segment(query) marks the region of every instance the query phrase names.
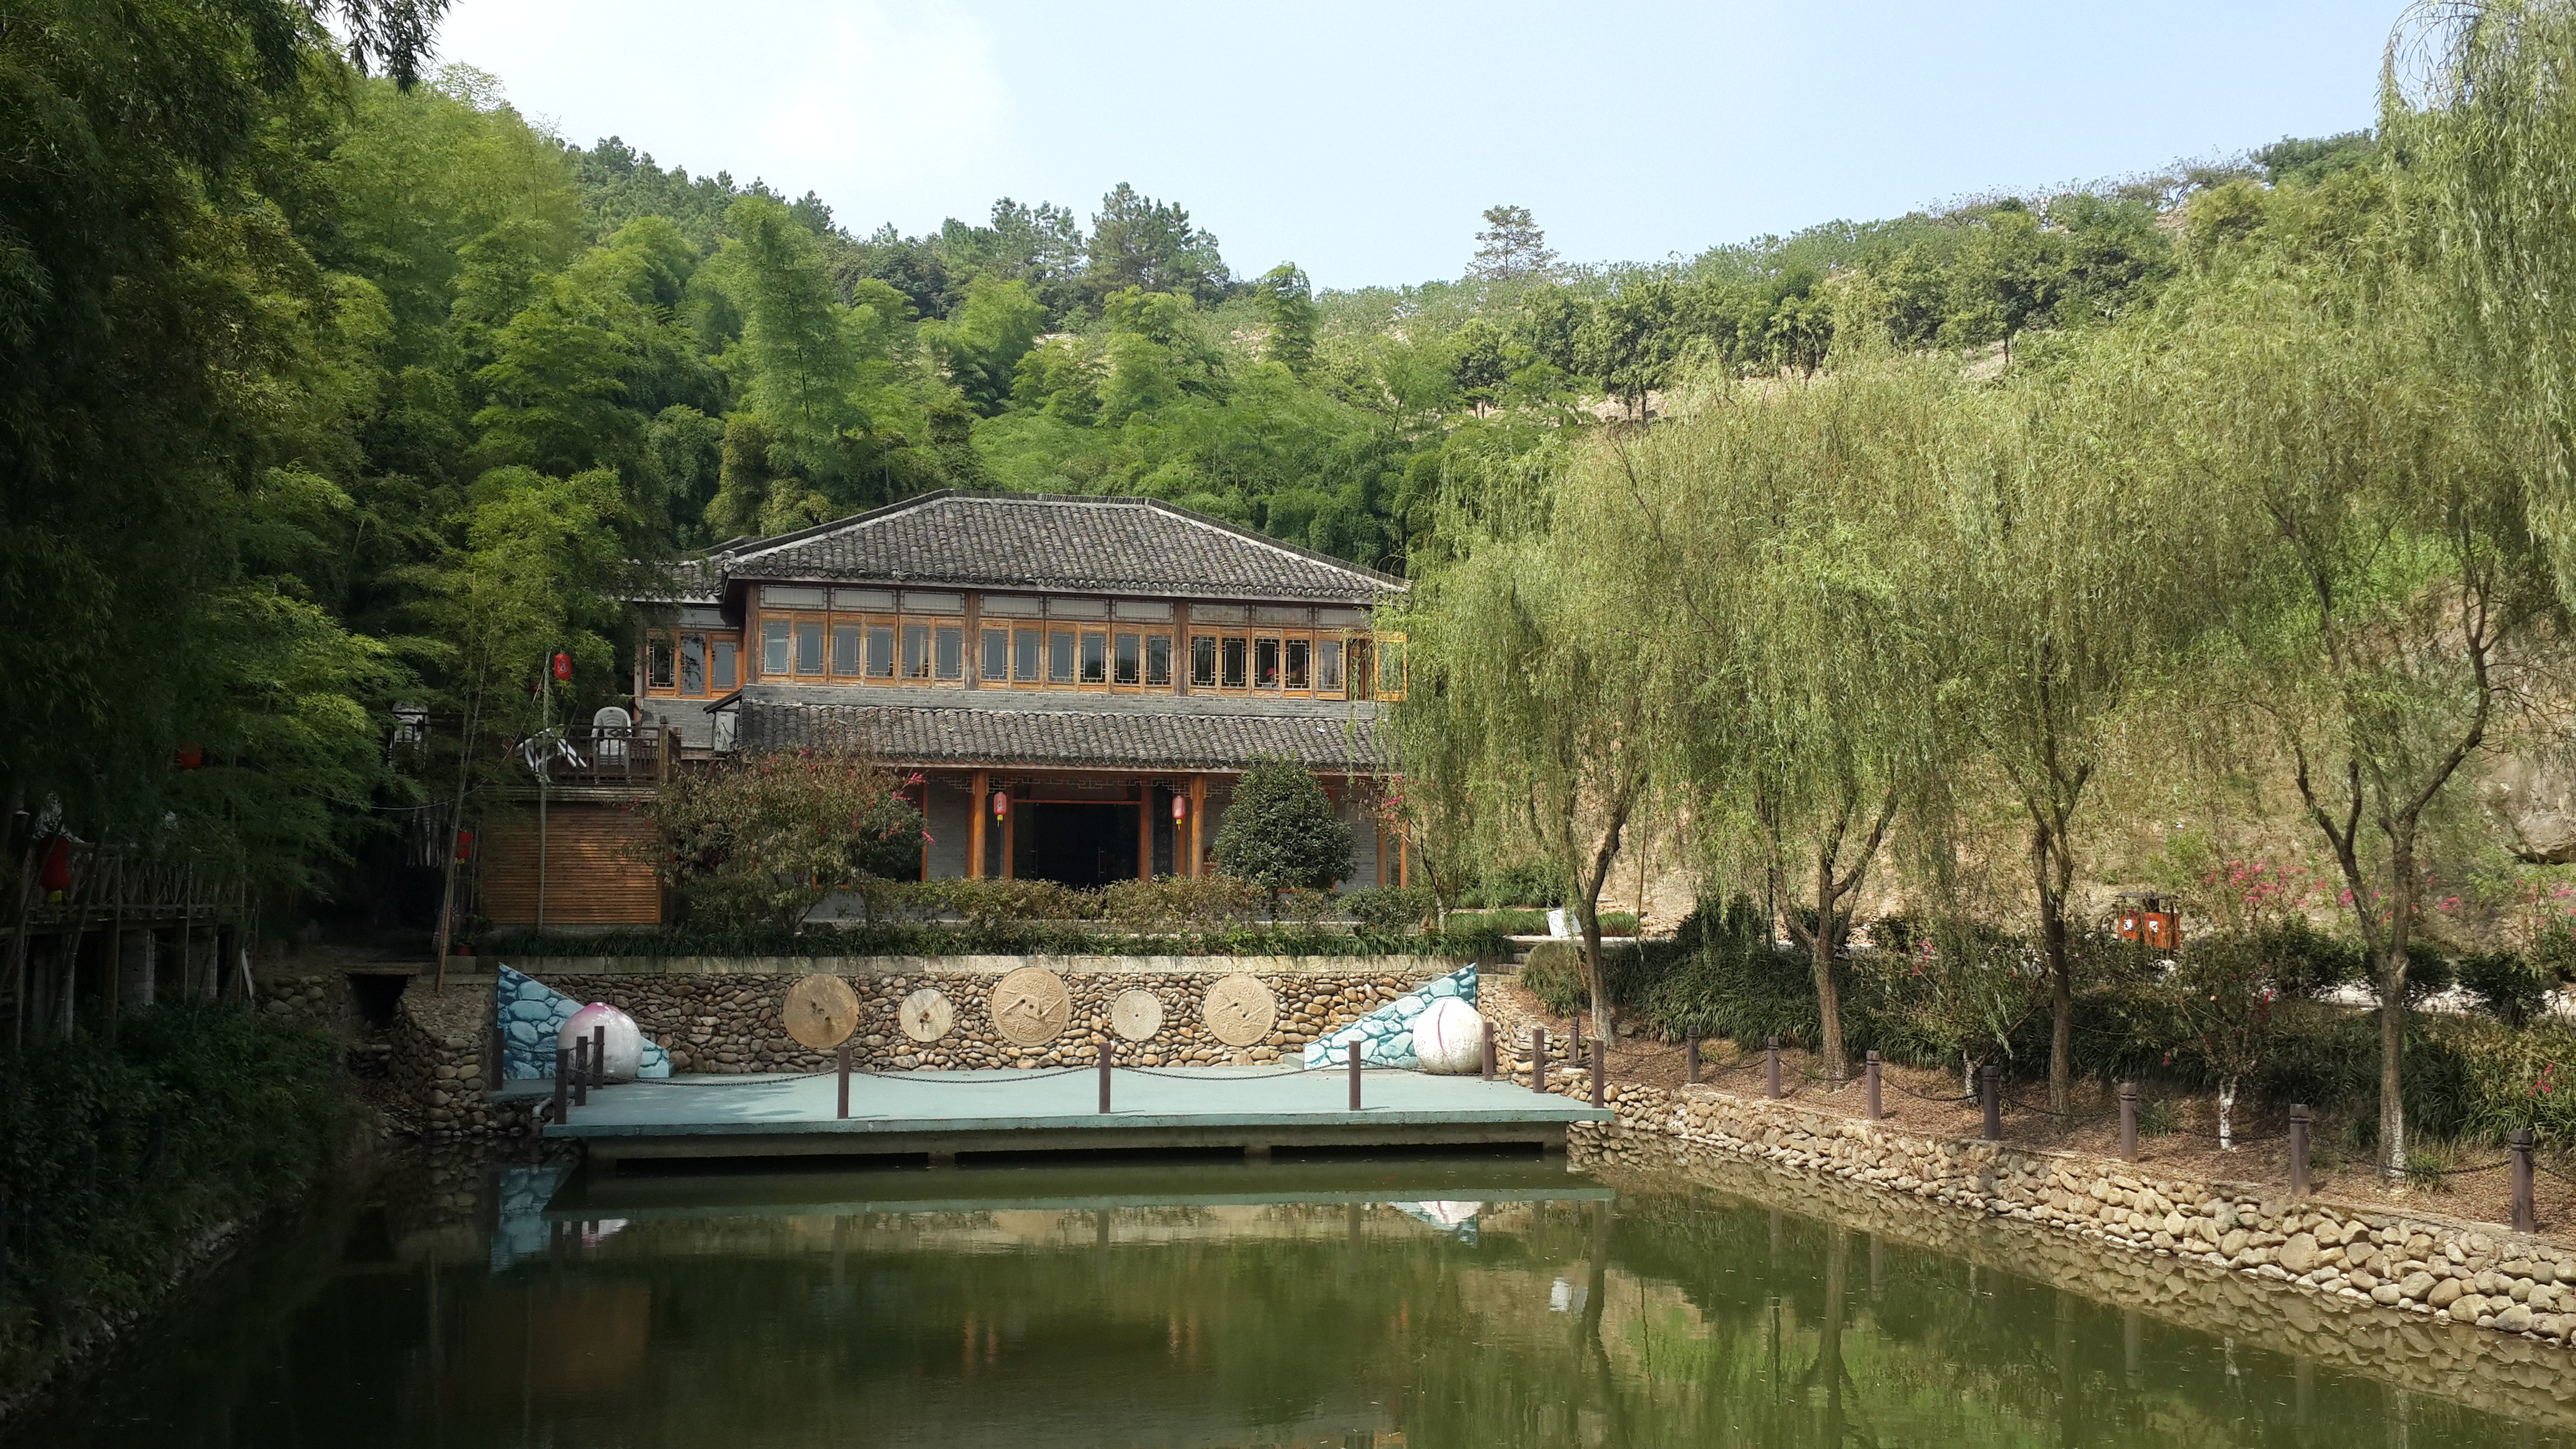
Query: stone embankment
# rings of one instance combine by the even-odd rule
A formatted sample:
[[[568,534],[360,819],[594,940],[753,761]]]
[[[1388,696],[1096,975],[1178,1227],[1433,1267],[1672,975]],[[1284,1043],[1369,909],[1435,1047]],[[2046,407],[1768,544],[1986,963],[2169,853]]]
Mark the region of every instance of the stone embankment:
[[[1142,1041],[1120,1040],[1117,1059],[1138,1066],[1276,1062],[1455,967],[1447,961],[1317,959],[1286,970],[1275,963],[1188,957],[1189,970],[1095,958],[1009,958],[1011,966],[1035,965],[1055,971],[1071,994],[1069,1021],[1053,1039],[1032,1045],[1015,1044],[997,1030],[988,1002],[1001,971],[885,961],[831,972],[851,981],[862,1013],[852,1037],[854,1066],[867,1070],[1042,1068],[1091,1063],[1112,1034],[1111,1003],[1125,991],[1148,990],[1161,1006],[1161,1026]],[[834,1054],[802,1047],[784,1034],[782,1007],[796,976],[764,973],[557,973],[531,961],[528,974],[581,1001],[603,1001],[632,1014],[645,1036],[667,1048],[677,1073],[736,1073],[821,1070],[834,1064]],[[1249,975],[1267,987],[1277,1003],[1274,1025],[1261,1039],[1240,1048],[1220,1041],[1202,1017],[1208,987],[1235,973]],[[934,988],[950,1003],[951,1026],[938,1041],[917,1042],[902,1030],[898,1010],[908,994]]]
[[[2460,1324],[2564,1346],[2576,1328],[2576,1253],[2492,1226],[2459,1223],[2383,1205],[2287,1200],[2279,1189],[2177,1178],[2124,1162],[1989,1142],[1948,1139],[1804,1108],[1792,1102],[1739,1098],[1707,1087],[1613,1087],[1606,1100],[1619,1116],[1613,1123],[1573,1125],[1568,1154],[1573,1164],[1691,1169],[1710,1160],[1743,1158],[1836,1177],[1972,1212],[2033,1223],[2142,1255],[2177,1259],[2305,1290],[2326,1305],[2414,1320]],[[1589,1092],[1587,1075],[1568,1070],[1550,1073],[1550,1089],[1575,1097]]]
[[[487,984],[436,994],[426,990],[406,991],[398,1003],[394,1021],[385,1032],[389,1079],[384,1108],[397,1129],[432,1138],[452,1138],[522,1131],[531,1124],[527,1106],[486,1100],[487,1064],[491,1054],[493,996]]]

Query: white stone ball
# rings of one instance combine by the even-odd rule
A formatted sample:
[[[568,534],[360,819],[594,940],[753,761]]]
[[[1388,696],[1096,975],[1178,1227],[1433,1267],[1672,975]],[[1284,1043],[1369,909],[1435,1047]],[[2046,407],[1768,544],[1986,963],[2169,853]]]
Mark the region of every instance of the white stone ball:
[[[1412,1023],[1413,1049],[1423,1070],[1440,1074],[1467,1074],[1479,1072],[1482,1064],[1483,1021],[1476,1009],[1456,997],[1435,998]]]
[[[642,1040],[640,1029],[632,1017],[620,1009],[603,1003],[594,1002],[581,1008],[570,1017],[558,1035],[558,1046],[565,1051],[573,1051],[576,1042],[590,1037],[595,1029],[604,1025],[604,1074],[611,1079],[633,1080],[641,1066]]]

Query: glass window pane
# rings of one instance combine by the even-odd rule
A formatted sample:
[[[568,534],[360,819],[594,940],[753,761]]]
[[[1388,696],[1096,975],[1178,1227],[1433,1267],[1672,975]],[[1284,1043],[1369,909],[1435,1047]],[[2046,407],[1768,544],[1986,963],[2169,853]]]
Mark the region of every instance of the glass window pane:
[[[1191,636],[1191,681],[1195,687],[1214,687],[1217,679],[1218,645],[1215,636]]]
[[[680,654],[680,691],[689,695],[701,695],[706,692],[705,667],[706,639],[701,634],[688,634],[681,637]]]
[[[903,674],[906,679],[929,678],[931,659],[930,625],[906,623],[902,626]]]
[[[1086,632],[1081,635],[1082,654],[1080,682],[1086,684],[1106,683],[1107,679],[1107,635],[1103,633]]]
[[[1300,637],[1284,640],[1283,685],[1288,690],[1305,690],[1309,688],[1309,660],[1311,641]]]
[[[1048,635],[1048,679],[1052,684],[1074,684],[1075,635],[1069,631],[1051,631]]]
[[[1018,682],[1039,682],[1042,677],[1042,660],[1044,649],[1044,634],[1039,629],[1021,629],[1014,631],[1015,657],[1013,678]]]
[[[1122,633],[1115,636],[1113,683],[1131,685],[1140,683],[1142,678],[1142,640],[1140,634]]]
[[[851,676],[859,674],[861,660],[860,627],[856,625],[834,625],[832,632],[832,672],[837,675]]]
[[[801,674],[821,674],[824,667],[825,627],[821,622],[799,621],[796,625],[796,673]]]
[[[1316,687],[1319,691],[1338,692],[1342,687],[1343,642],[1337,638],[1320,641],[1316,675]]]
[[[1248,682],[1249,641],[1244,636],[1223,637],[1221,648],[1221,686],[1227,688],[1244,688]]]
[[[895,673],[895,632],[893,626],[885,624],[868,625],[865,631],[866,648],[865,671],[867,677],[878,679],[892,679]]]
[[[789,672],[789,650],[790,624],[783,620],[765,620],[762,626],[762,652],[761,667],[764,674],[785,675]]]
[[[668,689],[674,686],[674,654],[671,642],[667,638],[656,637],[648,640],[648,688]]]
[[[713,645],[712,691],[718,694],[728,694],[738,688],[737,664],[738,645],[730,640],[720,640]]]
[[[1279,689],[1281,681],[1281,640],[1266,637],[1255,640],[1255,676],[1256,686],[1263,689]]]
[[[1144,681],[1148,686],[1168,686],[1171,682],[1171,638],[1165,635],[1153,635],[1145,638]]]
[[[956,625],[943,625],[935,628],[935,677],[942,680],[958,680],[963,678],[963,627]]]
[[[982,634],[979,679],[988,682],[1006,682],[1009,677],[1009,631],[1005,629],[983,629]]]
[[[1347,645],[1347,682],[1349,697],[1356,699],[1370,698],[1370,643],[1364,639],[1353,639]]]

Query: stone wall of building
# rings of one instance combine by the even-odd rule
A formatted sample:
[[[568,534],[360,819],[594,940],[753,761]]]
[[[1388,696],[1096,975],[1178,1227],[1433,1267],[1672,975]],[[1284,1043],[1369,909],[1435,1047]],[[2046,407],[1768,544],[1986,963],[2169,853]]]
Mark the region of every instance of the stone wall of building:
[[[1979,1141],[1950,1139],[1808,1109],[1791,1102],[1741,1098],[1706,1087],[1611,1087],[1607,1100],[1618,1121],[1572,1126],[1568,1154],[1574,1165],[1694,1168],[1718,1160],[1757,1159],[1777,1167],[1828,1175],[1968,1212],[2030,1223],[2146,1257],[2172,1259],[2299,1288],[2319,1307],[2373,1314],[2380,1323],[2432,1322],[2471,1326],[2563,1346],[2576,1329],[2576,1252],[2490,1225],[2461,1223],[2383,1203],[2287,1202],[2279,1189],[2180,1178],[2114,1160]],[[1571,1096],[1589,1092],[1585,1073],[1551,1072],[1551,1089]]]
[[[817,1070],[833,1065],[832,1053],[803,1048],[784,1034],[782,1010],[787,990],[806,973],[834,974],[850,982],[862,1006],[853,1065],[869,1070],[1052,1067],[1096,1061],[1100,1045],[1111,1036],[1110,1003],[1124,991],[1149,990],[1162,1007],[1162,1026],[1147,1040],[1118,1042],[1119,1060],[1143,1067],[1293,1060],[1303,1047],[1460,965],[1441,958],[1089,958],[874,958],[849,961],[794,961],[795,971],[678,971],[659,961],[654,971],[556,971],[543,959],[511,964],[573,998],[614,1004],[634,1016],[646,1037],[668,1049],[676,1072],[730,1073]],[[1065,982],[1071,997],[1070,1021],[1054,1040],[1029,1048],[1010,1043],[995,1028],[989,1003],[994,987],[1007,971],[1030,966],[1048,968]],[[1268,987],[1276,1001],[1276,1025],[1262,1040],[1240,1049],[1218,1040],[1201,1015],[1208,988],[1227,975],[1249,975]],[[945,1038],[924,1044],[904,1035],[898,1009],[906,996],[925,987],[938,990],[950,1003],[954,1022]]]
[[[383,1034],[387,1050],[387,1089],[381,1101],[394,1129],[433,1139],[524,1132],[530,1125],[529,1104],[492,1102],[485,1096],[493,1047],[491,987],[470,986],[438,995],[423,989],[406,991],[398,1002],[394,1021]]]

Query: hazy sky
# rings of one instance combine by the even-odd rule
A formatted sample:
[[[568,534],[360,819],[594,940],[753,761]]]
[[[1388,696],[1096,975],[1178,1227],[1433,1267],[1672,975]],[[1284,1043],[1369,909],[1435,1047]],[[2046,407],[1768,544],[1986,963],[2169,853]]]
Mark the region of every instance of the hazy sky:
[[[1531,206],[1559,252],[1574,261],[1646,260],[1836,218],[1879,218],[1983,190],[2029,190],[2371,124],[2378,57],[2399,6],[2391,0],[2297,3],[2256,0],[2057,0],[2026,4],[1891,0],[1605,5],[1442,4],[1014,3],[602,0],[456,0],[442,37],[442,58],[495,73],[519,108],[582,144],[613,133],[667,165],[820,194],[847,228],[927,231],[949,216],[981,221],[995,196],[1068,203],[1086,216],[1116,181],[1185,205],[1242,274],[1294,259],[1323,287],[1426,280],[1462,271],[1482,208],[1503,201]]]

